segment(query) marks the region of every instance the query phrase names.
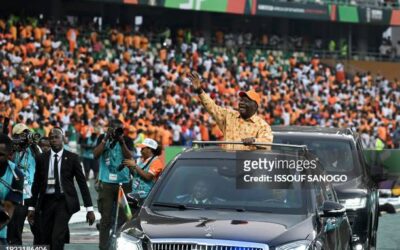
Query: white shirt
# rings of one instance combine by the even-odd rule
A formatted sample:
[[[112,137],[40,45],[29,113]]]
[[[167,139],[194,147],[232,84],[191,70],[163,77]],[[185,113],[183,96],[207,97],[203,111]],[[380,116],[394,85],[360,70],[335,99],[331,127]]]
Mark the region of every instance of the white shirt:
[[[284,122],[284,126],[289,126],[290,124],[290,113],[284,111],[282,114],[282,117]]]
[[[55,174],[54,169],[55,168],[54,163],[55,155],[57,154],[58,162],[57,170],[58,172],[60,187],[60,193],[63,193],[61,182],[61,177],[60,179],[61,173],[60,168],[61,170],[61,164],[62,160],[63,148],[62,150],[57,153],[56,153],[52,150],[51,151],[49,162],[48,179],[55,178]],[[55,187],[47,187],[46,190],[46,194],[54,194],[55,192]]]
[[[173,130],[173,141],[179,141],[180,138],[181,128],[179,125],[174,125],[172,126]]]

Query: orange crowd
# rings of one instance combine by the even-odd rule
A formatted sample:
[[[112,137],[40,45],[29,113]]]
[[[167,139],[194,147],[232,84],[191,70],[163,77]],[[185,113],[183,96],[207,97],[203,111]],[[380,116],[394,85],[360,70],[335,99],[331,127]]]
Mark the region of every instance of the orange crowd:
[[[393,135],[400,128],[400,83],[366,73],[360,73],[352,76],[345,73],[339,64],[335,69],[322,64],[317,55],[310,58],[297,55],[286,57],[276,51],[267,51],[260,49],[247,50],[239,48],[230,49],[210,46],[199,36],[193,35],[188,38],[179,30],[177,39],[171,37],[171,44],[153,43],[151,33],[136,32],[131,28],[104,28],[100,31],[94,24],[72,25],[67,22],[55,23],[32,20],[0,20],[0,90],[0,116],[9,118],[13,123],[23,122],[45,136],[53,126],[62,126],[67,133],[69,140],[76,141],[94,132],[101,134],[110,119],[116,117],[124,122],[127,134],[134,139],[145,136],[159,140],[164,146],[188,144],[193,140],[217,140],[222,138],[221,132],[208,113],[204,110],[187,77],[188,73],[195,68],[209,83],[203,87],[219,105],[237,108],[237,91],[255,89],[263,98],[258,112],[270,125],[299,125],[349,127],[361,133],[367,147],[372,147],[374,138],[378,137],[385,141],[388,147],[394,147]]]

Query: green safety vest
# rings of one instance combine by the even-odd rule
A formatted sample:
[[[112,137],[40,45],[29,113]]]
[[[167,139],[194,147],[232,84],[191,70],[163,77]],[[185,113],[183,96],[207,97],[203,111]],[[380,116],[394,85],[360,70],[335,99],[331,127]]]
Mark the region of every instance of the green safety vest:
[[[104,152],[99,159],[99,178],[102,182],[118,184],[119,183],[130,183],[130,173],[129,169],[125,167],[120,171],[117,170],[124,159],[121,145],[117,142],[113,148],[110,147],[110,143],[111,142],[107,141]]]
[[[378,150],[383,150],[385,148],[385,144],[379,137],[376,141],[375,145],[375,149]]]

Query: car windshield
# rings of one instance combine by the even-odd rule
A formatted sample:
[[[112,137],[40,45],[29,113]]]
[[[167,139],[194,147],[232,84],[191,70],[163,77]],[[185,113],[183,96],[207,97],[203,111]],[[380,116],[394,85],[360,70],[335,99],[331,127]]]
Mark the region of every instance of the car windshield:
[[[307,145],[310,153],[318,157],[319,161],[324,168],[328,173],[345,173],[348,175],[352,175],[358,176],[360,172],[358,163],[355,158],[356,154],[355,148],[353,148],[350,142],[343,140],[328,139],[324,138],[303,137],[291,135],[292,136],[276,134],[274,136],[274,143],[296,144],[301,145]]]
[[[269,213],[292,214],[305,214],[307,210],[308,202],[310,194],[310,189],[302,189],[300,183],[292,184],[286,189],[271,189],[263,187],[248,188],[244,189],[237,187],[236,170],[236,160],[190,159],[192,160],[180,159],[174,165],[161,184],[151,202],[156,209],[189,208],[196,208],[222,210],[267,212]]]

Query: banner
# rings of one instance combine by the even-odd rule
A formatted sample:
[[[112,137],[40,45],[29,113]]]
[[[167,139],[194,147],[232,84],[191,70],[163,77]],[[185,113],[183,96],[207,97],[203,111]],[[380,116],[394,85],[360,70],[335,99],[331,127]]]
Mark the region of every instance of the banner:
[[[221,0],[217,1],[213,0],[165,0],[165,7],[170,8],[174,8],[186,10],[210,11],[217,12],[226,12],[227,6],[227,1],[229,0]]]
[[[378,8],[359,8],[358,11],[359,11],[360,21],[358,22],[363,23],[377,24],[384,25],[390,25],[391,23],[391,17],[393,13],[393,11],[380,9]]]
[[[262,15],[279,17],[294,18],[308,19],[321,20],[330,20],[330,15],[329,6],[325,5],[310,3],[305,3],[299,4],[295,3],[279,2],[267,0],[259,0],[257,4],[257,8],[256,15]]]
[[[249,15],[255,15],[277,17],[299,19],[303,19],[338,22],[383,25],[400,26],[400,9],[386,9],[377,7],[367,7],[348,5],[343,5],[307,2],[300,3],[296,2],[283,2],[272,0],[86,0],[88,1],[121,3],[125,4],[151,6],[185,10],[214,12],[221,13],[227,13]]]

